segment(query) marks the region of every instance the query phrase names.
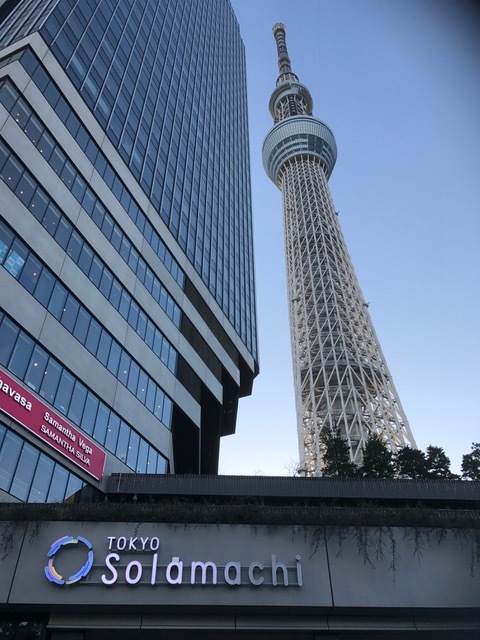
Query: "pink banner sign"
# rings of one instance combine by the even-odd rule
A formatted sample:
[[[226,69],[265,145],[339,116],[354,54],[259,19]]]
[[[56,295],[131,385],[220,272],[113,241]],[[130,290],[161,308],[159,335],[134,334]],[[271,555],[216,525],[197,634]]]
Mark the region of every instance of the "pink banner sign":
[[[65,419],[54,411],[26,389],[0,368],[0,409],[8,415],[87,473],[98,480],[102,479],[107,453]]]

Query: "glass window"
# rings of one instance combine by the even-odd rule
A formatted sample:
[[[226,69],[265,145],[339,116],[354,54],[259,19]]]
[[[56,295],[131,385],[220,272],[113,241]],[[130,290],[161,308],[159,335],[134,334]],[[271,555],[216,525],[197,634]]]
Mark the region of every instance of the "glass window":
[[[4,263],[4,268],[12,275],[17,278],[20,273],[22,269],[28,254],[28,251],[23,243],[17,239],[15,239],[11,247],[7,257]]]
[[[87,433],[91,435],[94,431],[95,426],[96,422],[96,418],[99,405],[99,400],[89,391],[86,398],[85,407],[83,413],[81,424],[82,429]]]
[[[62,248],[66,250],[69,242],[72,231],[72,226],[70,222],[64,217],[62,217],[59,222],[55,235],[55,239]]]
[[[32,480],[39,455],[39,451],[34,447],[28,443],[24,442],[22,450],[10,491],[11,494],[23,501],[26,501],[30,490]]]
[[[55,146],[55,142],[51,135],[45,131],[44,131],[41,136],[37,146],[37,148],[42,155],[43,155],[48,162]]]
[[[125,236],[122,239],[120,250],[120,256],[127,262],[131,247],[131,243],[127,240]]]
[[[103,445],[105,441],[110,413],[109,409],[103,403],[99,403],[98,411],[96,417],[94,425],[93,434],[94,438],[101,444]]]
[[[22,332],[19,336],[16,343],[11,356],[8,367],[15,375],[21,379],[24,377],[34,346],[32,339]]]
[[[107,365],[108,370],[114,375],[117,375],[122,350],[119,344],[113,341],[111,347]]]
[[[36,391],[40,388],[48,361],[49,356],[46,351],[42,349],[39,345],[36,345],[33,351],[25,379],[26,384],[34,390]]]
[[[128,318],[128,322],[131,326],[135,328],[137,326],[139,311],[139,307],[137,303],[133,301],[132,301],[130,306]]]
[[[57,281],[54,286],[52,294],[48,305],[48,309],[51,314],[59,321],[63,313],[66,300],[67,296],[67,292],[65,288]]]
[[[51,358],[50,358],[45,371],[44,378],[41,384],[40,393],[48,402],[53,403],[62,371],[62,367]]]
[[[78,233],[74,231],[71,236],[67,249],[67,252],[74,262],[77,262],[80,254],[83,242],[81,238]]]
[[[107,269],[103,269],[99,288],[102,294],[108,299],[112,286],[113,276]]]
[[[65,123],[66,126],[69,131],[73,137],[75,137],[80,127],[80,123],[76,115],[71,111],[70,111]]]
[[[169,398],[165,396],[163,410],[161,419],[163,424],[170,429],[171,425],[172,412],[173,408],[173,403]]]
[[[71,334],[75,325],[80,307],[78,301],[74,299],[72,295],[68,295],[65,304],[62,315],[60,320],[63,326],[65,326]]]
[[[108,335],[106,331],[102,330],[99,344],[96,356],[101,363],[106,366],[108,361],[110,349],[112,344],[112,338]]]
[[[20,60],[22,65],[32,77],[35,71],[35,77],[40,79],[45,72],[41,69],[38,65],[37,59],[31,51],[27,49],[22,55]],[[41,74],[38,74],[38,70],[42,72]],[[42,85],[39,86],[42,88]]]
[[[39,88],[43,92],[49,83],[49,79],[47,74],[41,66],[39,66],[34,57],[28,49],[22,57],[21,62],[26,69],[30,71],[32,77]],[[30,65],[32,65],[30,70],[29,67]]]
[[[114,228],[111,239],[111,242],[114,247],[118,252],[120,249],[122,238],[122,234],[120,228],[116,225]]]
[[[106,214],[106,210],[105,209],[93,194],[91,195],[94,199],[94,203],[91,215],[92,219],[99,228],[101,228]]]
[[[164,393],[157,387],[156,390],[156,394],[154,410],[154,415],[160,420],[162,420],[162,416],[163,408],[165,397]]]
[[[140,443],[137,461],[137,465],[136,472],[139,473],[146,473],[147,470],[148,454],[149,447],[146,441],[142,439]]]
[[[93,251],[85,243],[83,245],[78,262],[78,265],[86,275],[88,275],[92,261],[93,257]]]
[[[144,371],[140,370],[139,374],[137,391],[136,395],[140,402],[145,403],[148,383],[148,376]]]
[[[18,183],[23,172],[22,165],[14,158],[11,155],[7,160],[2,171],[0,175],[5,182],[10,188],[14,191]]]
[[[41,188],[37,188],[30,203],[30,210],[37,220],[41,221],[43,218],[49,202],[48,198]]]
[[[110,412],[110,415],[107,427],[107,432],[105,442],[105,447],[110,451],[115,454],[116,453],[117,443],[119,433],[120,425],[120,421],[119,417]]]
[[[163,363],[168,366],[169,352],[170,349],[169,345],[166,340],[162,340],[162,343],[160,357]]]
[[[138,314],[137,331],[138,335],[143,339],[145,336],[145,332],[147,328],[147,317],[144,312],[140,310],[140,313]]]
[[[131,269],[135,272],[137,271],[137,267],[139,264],[139,255],[136,249],[132,246],[128,260],[128,264]],[[140,264],[144,262],[140,261]]]
[[[114,279],[113,282],[110,294],[109,299],[112,305],[117,309],[120,302],[122,290],[122,288],[118,280]]]
[[[43,306],[47,308],[50,297],[55,283],[55,279],[53,275],[45,268],[41,272],[35,289],[34,296]]]
[[[0,363],[6,367],[9,360],[19,332],[18,327],[7,318],[4,318],[0,325]]]
[[[131,431],[128,449],[127,460],[127,465],[135,471],[136,470],[136,466],[140,441],[140,438],[138,434],[132,431]]]
[[[131,299],[128,293],[123,289],[122,290],[120,303],[118,309],[119,313],[126,319],[127,319],[129,311]]]
[[[49,160],[49,164],[58,175],[60,175],[64,166],[66,159],[66,157],[62,150],[57,146],[55,145],[52,152]]]
[[[146,271],[144,285],[146,289],[150,292],[152,292],[154,281],[154,276],[151,270],[149,269]]]
[[[30,502],[46,502],[49,487],[52,476],[54,465],[54,461],[46,455],[42,453],[39,458],[28,500]]]
[[[19,281],[31,294],[34,290],[40,275],[41,270],[43,268],[39,260],[35,258],[31,253],[27,259],[21,275]]]
[[[157,458],[156,473],[159,474],[165,474],[167,471],[167,463],[166,459],[162,456],[158,454],[157,453]]]
[[[28,207],[33,196],[36,188],[36,182],[26,173],[24,173],[20,180],[16,190],[16,194],[25,206]]]
[[[81,344],[84,344],[88,331],[91,318],[90,314],[87,310],[82,307],[80,307],[74,329],[73,334]]]
[[[153,347],[154,339],[155,335],[157,332],[153,324],[149,319],[147,323],[145,335],[145,341],[147,345],[151,348]]]
[[[18,97],[18,93],[10,83],[6,81],[1,88],[0,93],[0,103],[4,106],[6,110],[10,112],[16,101]]]
[[[85,149],[85,152],[87,156],[92,163],[93,164],[95,164],[98,154],[99,153],[96,145],[94,141],[90,139]]]
[[[85,192],[84,197],[82,203],[82,207],[91,215],[93,211],[95,206],[96,198],[92,191],[88,188],[87,188]]]
[[[14,234],[9,230],[5,224],[1,223],[0,226],[0,264],[2,263],[5,257],[14,238]]]
[[[75,494],[81,490],[85,484],[82,480],[70,472],[65,495],[65,501],[72,502],[74,501]]]
[[[103,266],[99,258],[95,256],[92,262],[89,274],[89,279],[98,287],[101,279]]]
[[[161,355],[162,347],[164,343],[163,337],[161,333],[160,332],[156,330],[154,336],[154,340],[152,349],[157,356],[160,357]]]
[[[168,363],[167,365],[170,370],[175,373],[176,372],[177,356],[176,351],[172,348],[169,349],[169,354]]]
[[[55,467],[49,491],[46,502],[50,503],[55,502],[63,502],[67,485],[69,472],[66,469],[57,463]]]
[[[131,359],[123,350],[122,352],[119,367],[118,373],[117,377],[120,382],[125,385],[127,384],[128,376],[131,360]]]
[[[155,405],[156,386],[153,380],[149,379],[148,382],[147,391],[147,395],[146,399],[145,404],[152,413]]]
[[[86,149],[89,142],[89,136],[85,129],[81,126],[76,136],[76,141],[83,151],[84,150]]]
[[[63,370],[60,379],[54,405],[57,408],[66,416],[68,409],[73,391],[75,380],[72,375],[65,370]]]
[[[120,427],[116,454],[118,458],[124,462],[126,462],[128,449],[128,445],[130,430],[122,420]]]
[[[134,395],[136,395],[137,385],[138,385],[138,381],[140,370],[139,366],[132,360],[130,367],[128,378],[127,387]]]
[[[157,453],[151,446],[149,449],[147,467],[147,473],[151,474],[155,474],[156,473],[157,461],[158,454]]]
[[[87,337],[85,344],[86,348],[93,354],[96,355],[101,334],[102,334],[102,329],[100,325],[96,320],[92,318],[89,327]]]
[[[137,272],[137,276],[142,283],[145,281],[146,273],[148,269],[144,260],[139,258]]]
[[[111,236],[113,231],[114,226],[114,222],[112,218],[107,214],[106,213],[103,220],[101,229],[103,233],[108,240]]]
[[[83,412],[86,400],[87,390],[85,386],[77,380],[75,383],[74,389],[68,412],[68,418],[72,420],[75,424],[80,425]]]
[[[12,478],[19,458],[23,443],[23,440],[17,435],[10,431],[6,433],[0,454],[0,488],[9,491]]]
[[[64,123],[66,119],[70,109],[67,103],[64,99],[64,98],[60,96],[56,105],[55,106],[55,110],[57,114]]]

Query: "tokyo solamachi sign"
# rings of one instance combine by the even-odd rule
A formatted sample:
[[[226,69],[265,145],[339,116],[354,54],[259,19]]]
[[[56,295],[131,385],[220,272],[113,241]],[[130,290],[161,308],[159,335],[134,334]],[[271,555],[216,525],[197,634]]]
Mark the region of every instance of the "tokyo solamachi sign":
[[[121,585],[144,585],[155,586],[161,584],[175,586],[184,585],[227,585],[231,587],[249,586],[259,587],[266,586],[303,587],[303,577],[301,557],[298,553],[289,563],[281,562],[275,553],[271,553],[266,561],[255,560],[246,563],[234,558],[224,562],[208,558],[186,561],[181,554],[162,558],[161,542],[158,536],[118,536],[108,535],[104,541],[107,552],[103,558],[97,558],[95,564],[99,579],[98,583],[108,586]],[[93,566],[94,560],[94,549],[92,543],[83,536],[64,535],[52,543],[47,554],[48,562],[44,569],[46,577],[49,581],[62,587],[77,583],[87,578]],[[85,556],[80,562],[64,571],[54,562],[57,555],[65,562],[65,554],[78,546],[82,548]],[[89,583],[94,585],[95,581]]]
[[[59,415],[48,406],[22,386],[4,370],[0,369],[0,409],[32,433],[86,472],[98,480],[102,479],[106,457],[106,453],[82,432],[69,423],[64,417]]]
[[[194,606],[235,612],[246,606],[251,614],[263,607],[274,608],[281,615],[289,611],[309,611],[314,615],[338,606],[338,611],[380,608],[384,611],[414,609],[478,609],[480,600],[479,564],[470,554],[475,545],[475,531],[419,530],[422,555],[417,554],[419,541],[407,528],[294,526],[286,525],[236,525],[185,523],[48,521],[15,525],[18,538],[8,556],[0,559],[0,601],[13,607],[31,605],[83,612],[88,616],[98,604],[120,615],[142,611],[160,615],[181,607],[189,614]],[[0,524],[0,537],[11,530],[11,523]]]

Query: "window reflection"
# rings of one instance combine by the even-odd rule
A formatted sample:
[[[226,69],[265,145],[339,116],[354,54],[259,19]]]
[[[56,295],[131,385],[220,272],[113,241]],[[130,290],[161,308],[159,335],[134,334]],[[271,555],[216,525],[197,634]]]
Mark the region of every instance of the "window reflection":
[[[110,451],[133,469],[137,469],[137,455],[139,448],[146,446],[148,450],[148,459],[153,464],[147,464],[147,473],[155,473],[159,463],[167,469],[167,461],[90,391],[67,371],[51,356],[22,331],[8,318],[0,312],[0,347],[8,343],[8,349],[4,353],[12,353],[11,357],[2,362],[8,369],[10,360],[20,365],[20,353],[24,350],[26,358],[24,364],[26,371],[23,377],[24,382],[38,393]],[[151,379],[147,379],[152,398],[156,398],[157,406],[162,413],[162,417],[171,421],[172,401],[166,397],[162,398],[157,394],[158,389]],[[16,436],[9,435],[9,462],[15,465],[18,457],[11,455]],[[13,471],[6,463],[3,467],[3,482],[9,484]],[[6,441],[4,432],[0,430],[0,441],[4,447]],[[40,474],[40,488],[43,481],[42,468],[34,472]],[[41,502],[40,495],[34,494],[34,499]],[[145,380],[140,380],[139,384],[143,384]],[[23,350],[26,344],[29,349]]]

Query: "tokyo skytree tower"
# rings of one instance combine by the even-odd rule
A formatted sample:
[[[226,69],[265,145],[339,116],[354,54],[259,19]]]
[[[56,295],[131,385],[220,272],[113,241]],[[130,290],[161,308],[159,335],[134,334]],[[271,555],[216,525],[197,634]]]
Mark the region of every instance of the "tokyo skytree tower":
[[[374,330],[372,322],[350,259],[328,187],[328,181],[336,160],[336,143],[331,130],[321,121],[312,115],[313,101],[309,91],[292,71],[285,40],[285,25],[278,23],[272,28],[278,51],[279,76],[268,106],[275,124],[266,137],[263,147],[263,163],[268,176],[282,190],[290,325],[301,468],[310,476],[322,475],[322,435],[331,430],[338,430],[348,443],[351,461],[361,464],[363,448],[370,432],[377,434],[393,453],[403,446],[416,446]]]

